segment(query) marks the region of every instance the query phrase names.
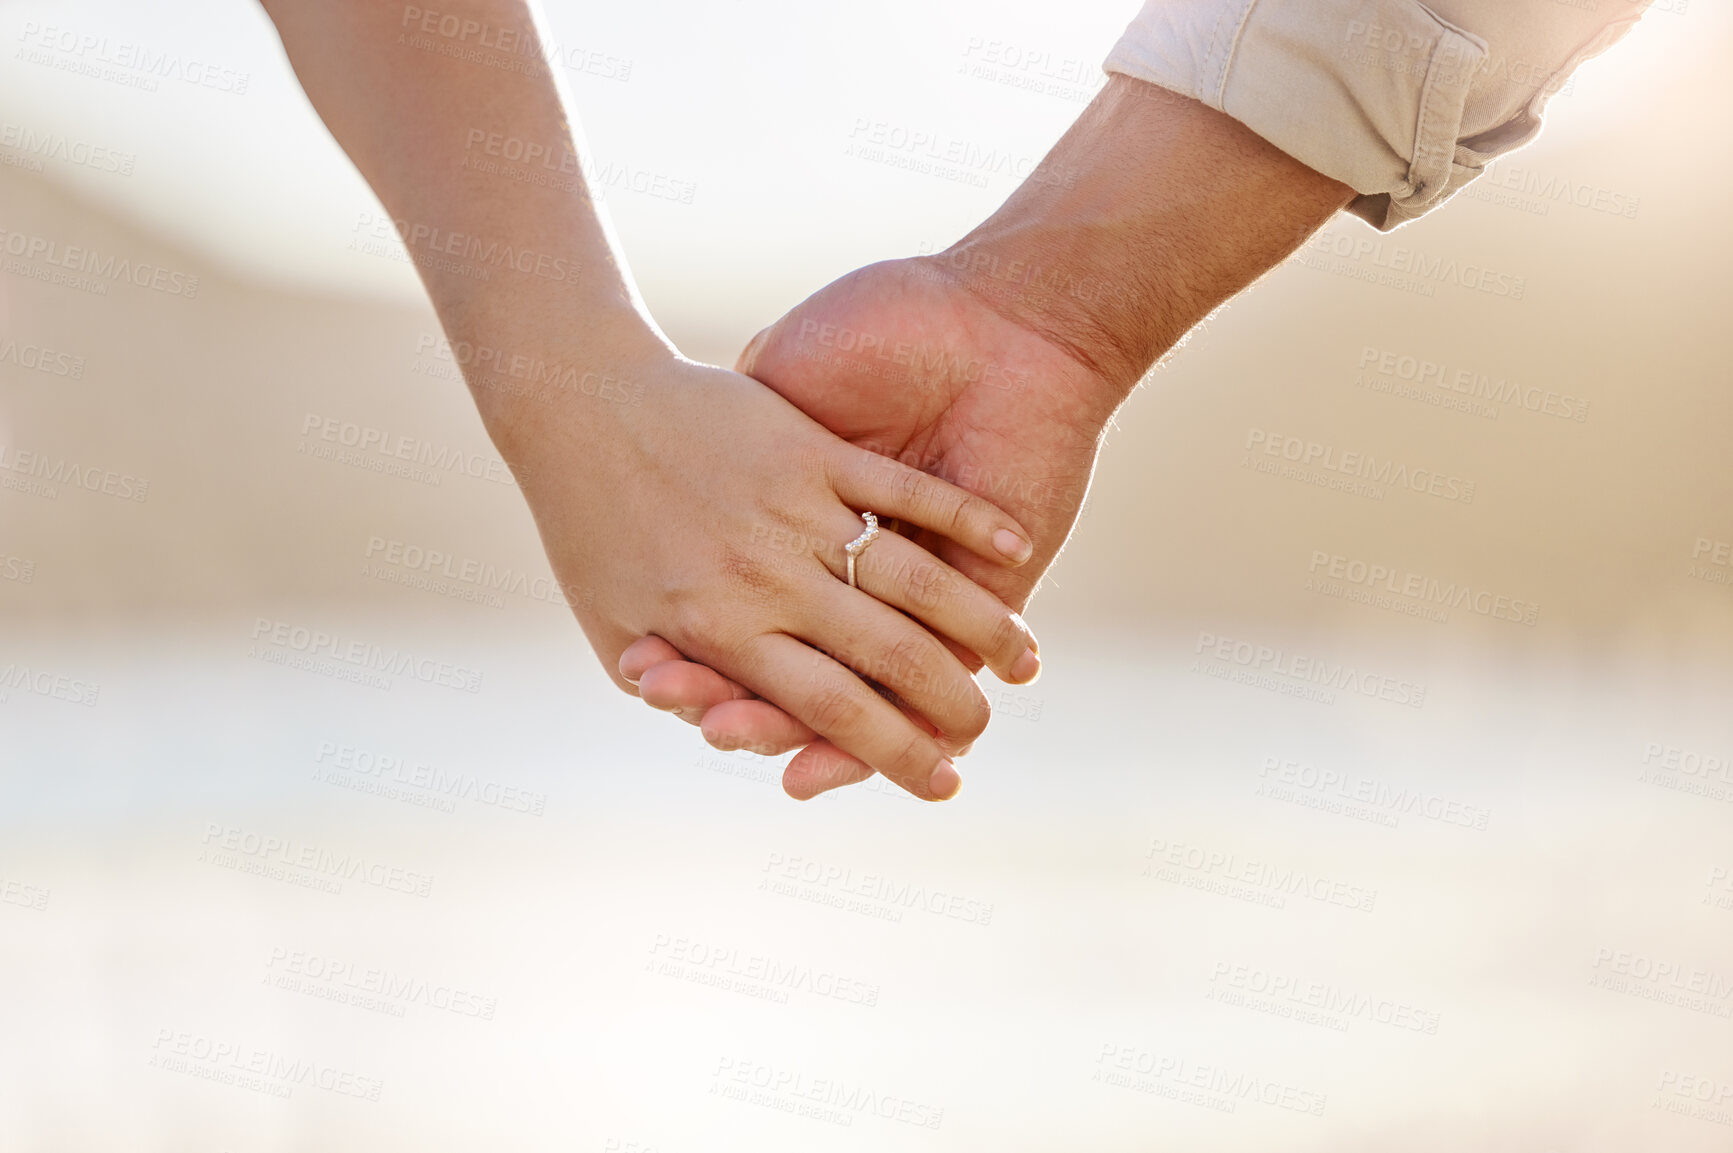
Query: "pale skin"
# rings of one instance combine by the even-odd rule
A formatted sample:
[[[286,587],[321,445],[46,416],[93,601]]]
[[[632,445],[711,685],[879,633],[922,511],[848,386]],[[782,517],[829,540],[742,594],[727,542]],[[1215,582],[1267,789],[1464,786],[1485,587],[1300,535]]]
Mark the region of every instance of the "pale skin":
[[[515,468],[554,570],[589,641],[622,690],[638,691],[620,661],[633,639],[652,635],[796,732],[927,799],[947,799],[961,786],[952,758],[984,730],[990,710],[969,669],[983,661],[1006,681],[1026,684],[1040,671],[1032,634],[1000,596],[1017,586],[975,583],[1044,560],[1029,542],[1054,535],[1046,520],[1031,528],[979,495],[840,439],[810,414],[746,376],[682,359],[649,319],[575,164],[527,179],[476,162],[477,135],[503,129],[561,159],[582,155],[546,67],[500,67],[486,60],[535,64],[538,54],[467,52],[461,37],[415,27],[395,0],[264,0],[308,97],[401,229],[450,342],[575,370],[557,379],[616,382],[608,387],[531,384],[472,362],[465,374],[488,434]],[[447,16],[528,37],[534,20],[526,0],[471,0],[440,6]],[[860,558],[857,590],[846,585],[842,544],[859,534],[863,509],[934,533],[919,541],[887,532]]]
[[[1297,162],[1221,112],[1139,81],[1115,75],[1026,183],[991,217],[945,253],[873,264],[828,285],[753,340],[738,364],[844,438],[946,477],[991,499],[1033,532],[1034,558],[1014,570],[985,564],[957,543],[915,536],[958,570],[1021,610],[1062,548],[1077,517],[1108,422],[1144,374],[1200,320],[1282,261],[1354,197],[1352,189]],[[872,768],[783,711],[664,637],[648,636],[626,649],[621,666],[648,702],[700,725],[712,745],[773,753],[801,748],[784,771],[784,789],[800,800],[871,776]],[[871,348],[841,353],[825,335],[844,329],[880,338]],[[901,358],[917,367],[887,366],[883,348],[898,345],[947,353]]]

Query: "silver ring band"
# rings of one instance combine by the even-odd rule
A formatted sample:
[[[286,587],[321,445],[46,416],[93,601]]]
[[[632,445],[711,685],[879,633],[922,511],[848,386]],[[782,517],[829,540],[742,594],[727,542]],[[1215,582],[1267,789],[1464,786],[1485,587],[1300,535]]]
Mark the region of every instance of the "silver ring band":
[[[844,546],[847,557],[847,575],[848,583],[851,588],[858,587],[856,581],[856,559],[879,535],[878,520],[873,512],[863,512],[862,517],[866,529],[855,539]]]

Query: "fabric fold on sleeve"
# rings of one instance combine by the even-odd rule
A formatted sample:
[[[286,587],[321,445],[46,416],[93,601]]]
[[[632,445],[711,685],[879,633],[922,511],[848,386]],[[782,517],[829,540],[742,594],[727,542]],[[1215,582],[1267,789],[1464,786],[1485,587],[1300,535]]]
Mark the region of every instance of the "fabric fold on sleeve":
[[[1535,4],[1497,0],[1213,0],[1147,0],[1106,61],[1106,69],[1175,91],[1228,114],[1289,155],[1359,192],[1349,209],[1384,231],[1424,214],[1481,174],[1493,159],[1535,138],[1548,100],[1565,88],[1577,65],[1615,44],[1635,23],[1644,8],[1627,0],[1602,0],[1620,15],[1555,3]]]

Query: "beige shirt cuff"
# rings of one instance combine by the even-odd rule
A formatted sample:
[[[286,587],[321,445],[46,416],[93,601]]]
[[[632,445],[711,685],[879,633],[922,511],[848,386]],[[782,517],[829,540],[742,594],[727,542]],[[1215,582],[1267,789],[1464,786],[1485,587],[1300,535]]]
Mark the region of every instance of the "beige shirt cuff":
[[[1170,89],[1226,113],[1293,157],[1359,192],[1349,209],[1385,231],[1433,209],[1477,176],[1491,160],[1535,138],[1547,101],[1564,87],[1577,66],[1623,37],[1643,10],[1627,0],[1601,0],[1617,14],[1536,0],[1440,0],[1428,6],[1413,0],[1148,0],[1107,59],[1106,69]]]

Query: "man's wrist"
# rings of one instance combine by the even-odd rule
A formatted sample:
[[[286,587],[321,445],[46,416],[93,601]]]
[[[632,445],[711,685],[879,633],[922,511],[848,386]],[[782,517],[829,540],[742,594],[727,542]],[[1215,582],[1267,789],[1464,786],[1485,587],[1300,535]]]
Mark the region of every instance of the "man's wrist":
[[[989,307],[1061,348],[1100,378],[1110,408],[1124,398],[1158,358],[1208,313],[1278,263],[1351,199],[1353,191],[1287,156],[1223,113],[1139,80],[1116,75],[1028,179],[995,214],[950,249],[929,258]]]

